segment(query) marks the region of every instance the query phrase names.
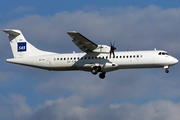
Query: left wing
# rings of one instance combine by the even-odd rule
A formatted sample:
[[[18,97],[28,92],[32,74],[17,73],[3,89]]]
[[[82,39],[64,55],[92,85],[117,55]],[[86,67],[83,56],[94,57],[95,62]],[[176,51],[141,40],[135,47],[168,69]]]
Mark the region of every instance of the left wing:
[[[72,40],[79,48],[80,49],[85,52],[88,53],[94,52],[92,51],[95,50],[98,46],[98,45],[94,43],[79,33],[75,31],[70,31],[72,32],[67,32],[67,34],[74,40]]]

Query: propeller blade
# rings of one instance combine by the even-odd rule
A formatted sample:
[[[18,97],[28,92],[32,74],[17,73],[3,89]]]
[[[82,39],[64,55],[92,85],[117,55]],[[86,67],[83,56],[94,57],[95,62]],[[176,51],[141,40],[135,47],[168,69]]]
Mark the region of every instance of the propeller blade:
[[[113,52],[113,57],[115,57],[114,49],[115,50],[117,49],[114,47],[115,43],[115,39],[112,45],[111,39],[110,42],[110,57],[111,59],[111,55]]]
[[[112,53],[110,49],[110,59],[111,57],[111,53]]]
[[[112,48],[112,43],[110,39],[110,45]]]
[[[115,41],[115,39],[112,46],[114,47]]]
[[[113,57],[115,57],[115,54],[113,50]]]

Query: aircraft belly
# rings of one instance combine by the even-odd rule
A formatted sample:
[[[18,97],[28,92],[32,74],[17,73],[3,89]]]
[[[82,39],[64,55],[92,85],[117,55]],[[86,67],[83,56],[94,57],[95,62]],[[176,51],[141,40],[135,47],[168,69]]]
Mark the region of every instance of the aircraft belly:
[[[151,63],[147,64],[121,64],[117,67],[120,69],[127,69],[140,68],[157,68],[164,67],[162,65],[154,63]]]

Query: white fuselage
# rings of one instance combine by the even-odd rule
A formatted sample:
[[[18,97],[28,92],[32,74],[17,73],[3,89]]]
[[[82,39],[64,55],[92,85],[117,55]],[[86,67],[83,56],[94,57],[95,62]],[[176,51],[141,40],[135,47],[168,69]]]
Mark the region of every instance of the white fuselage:
[[[20,30],[9,29],[5,29],[4,32],[7,33],[10,43],[14,58],[5,60],[11,63],[34,67],[42,69],[57,71],[65,71],[76,70],[89,71],[95,75],[100,71],[99,77],[104,80],[106,72],[112,71],[120,69],[146,68],[155,68],[164,67],[167,74],[169,72],[168,67],[178,63],[177,59],[171,56],[165,51],[156,50],[152,51],[130,51],[118,52],[114,52],[116,49],[110,41],[110,46],[104,45],[98,45],[88,39],[79,33],[75,31],[66,32],[72,38],[75,45],[85,53],[77,53],[61,54],[50,52],[40,50],[35,47],[26,40]]]
[[[39,68],[48,70],[61,71],[78,70],[87,71],[91,71],[92,67],[95,66],[101,66],[101,70],[102,72],[106,72],[113,71],[119,69],[123,69],[144,68],[153,68],[168,67],[177,63],[178,61],[177,59],[167,54],[161,55],[158,54],[161,52],[167,53],[165,51],[155,50],[153,51],[131,51],[119,52],[115,52],[115,57],[111,56],[111,59],[109,55],[110,54],[90,54],[82,53],[62,54],[56,54],[37,56],[27,57],[23,58],[19,58],[7,59],[7,62],[24,65]]]

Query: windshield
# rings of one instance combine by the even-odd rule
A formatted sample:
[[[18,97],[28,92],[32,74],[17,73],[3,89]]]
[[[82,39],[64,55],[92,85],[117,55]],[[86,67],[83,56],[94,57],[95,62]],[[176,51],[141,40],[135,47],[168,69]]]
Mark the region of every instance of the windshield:
[[[165,52],[159,52],[158,55],[169,55],[169,53]]]

